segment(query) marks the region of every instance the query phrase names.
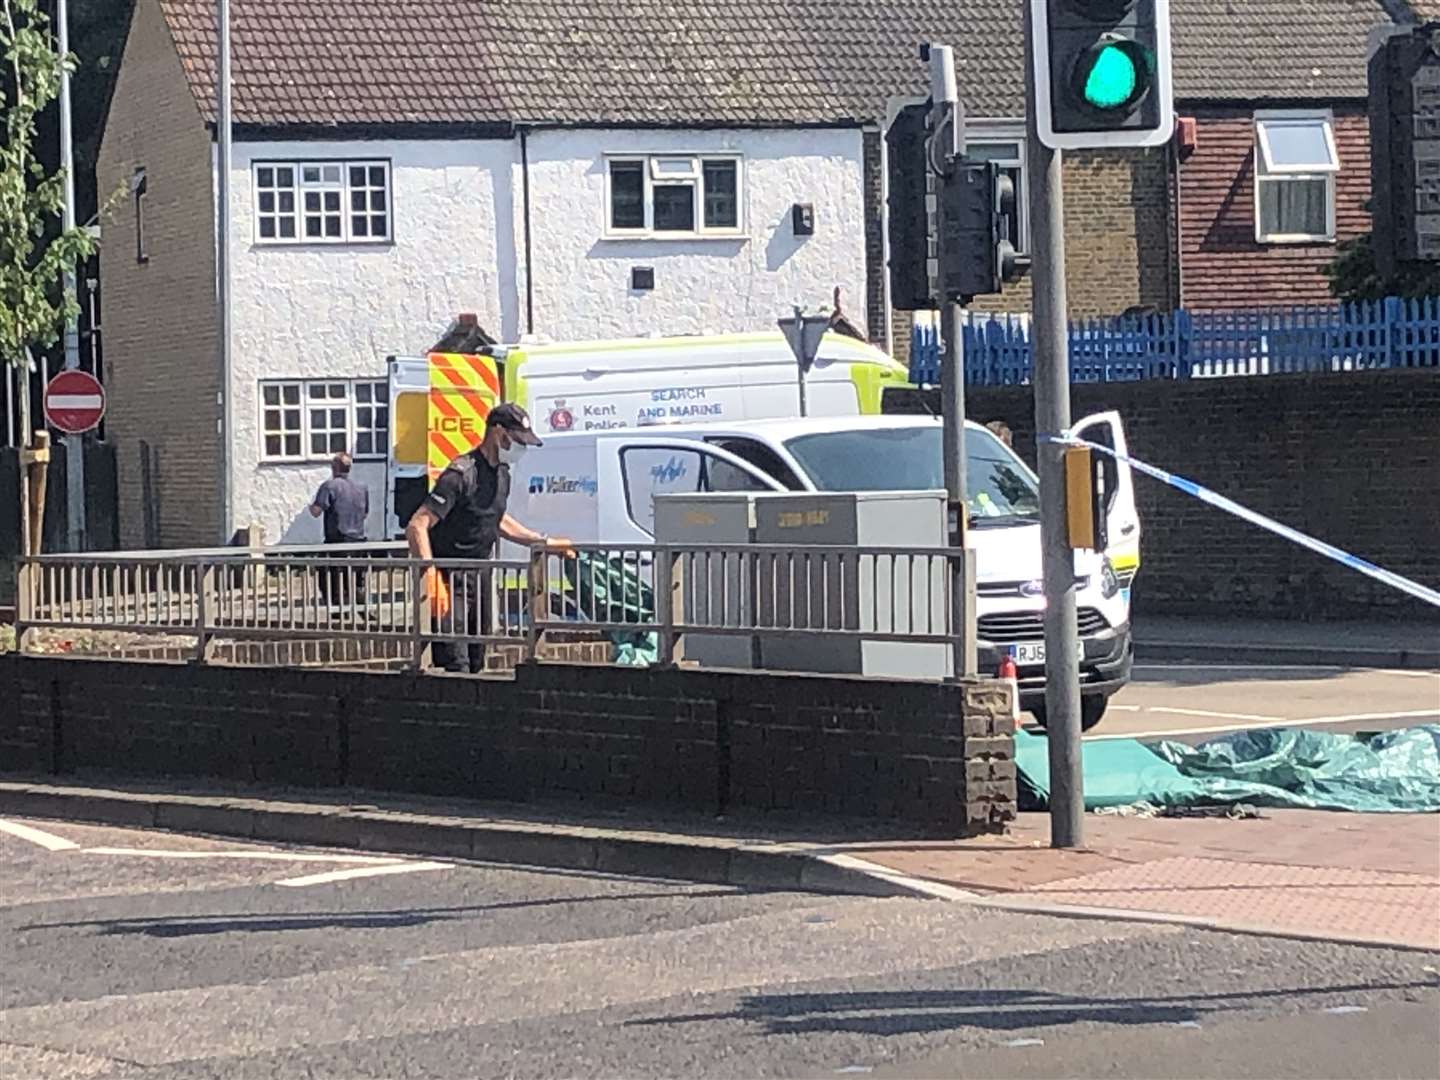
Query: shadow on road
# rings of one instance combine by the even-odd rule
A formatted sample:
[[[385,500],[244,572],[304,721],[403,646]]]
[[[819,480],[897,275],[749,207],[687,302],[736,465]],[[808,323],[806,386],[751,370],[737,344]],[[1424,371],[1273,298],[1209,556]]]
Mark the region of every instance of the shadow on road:
[[[1083,997],[1036,990],[966,990],[767,995],[748,996],[731,1012],[650,1018],[630,1021],[628,1026],[661,1026],[674,1024],[737,1021],[762,1024],[767,1035],[792,1035],[845,1033],[871,1036],[916,1034],[968,1028],[1007,1031],[1089,1022],[1127,1025],[1187,1023],[1214,1012],[1228,1011],[1245,1002],[1272,998],[1307,997],[1386,990],[1435,989],[1434,981],[1408,981],[1130,998]]]
[[[66,929],[93,929],[101,935],[142,935],[155,938],[173,938],[243,932],[250,933],[340,929],[375,929],[404,928],[459,920],[474,914],[515,909],[577,905],[604,902],[703,898],[730,897],[755,890],[719,888],[713,890],[634,893],[526,900],[461,906],[411,909],[395,911],[314,913],[302,915],[240,914],[99,920],[32,924],[18,928],[23,930]]]

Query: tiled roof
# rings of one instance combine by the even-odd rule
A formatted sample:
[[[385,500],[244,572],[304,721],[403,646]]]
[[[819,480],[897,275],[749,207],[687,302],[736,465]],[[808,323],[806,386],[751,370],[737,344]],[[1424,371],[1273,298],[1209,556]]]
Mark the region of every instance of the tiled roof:
[[[882,116],[888,96],[924,92],[925,76],[916,47],[924,39],[954,43],[962,93],[973,116],[1016,117],[1023,113],[1022,0],[619,0],[231,0],[235,120],[255,125],[507,122],[739,125],[866,122]],[[1258,100],[1294,97],[1363,97],[1366,33],[1385,17],[1379,0],[1173,0],[1177,93],[1183,98]],[[203,114],[213,119],[214,0],[160,0]]]
[[[1172,33],[1177,98],[1186,99],[1253,100],[1296,98],[1366,97],[1367,41],[1372,28],[1389,20],[1379,0],[1172,0]]]

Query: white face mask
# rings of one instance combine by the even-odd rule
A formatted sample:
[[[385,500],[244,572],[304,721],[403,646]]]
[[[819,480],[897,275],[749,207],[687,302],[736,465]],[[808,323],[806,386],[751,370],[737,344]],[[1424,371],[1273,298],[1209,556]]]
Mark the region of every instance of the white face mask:
[[[523,457],[528,446],[512,440],[509,446],[501,448],[498,453],[498,459],[500,464],[512,466],[518,463]]]

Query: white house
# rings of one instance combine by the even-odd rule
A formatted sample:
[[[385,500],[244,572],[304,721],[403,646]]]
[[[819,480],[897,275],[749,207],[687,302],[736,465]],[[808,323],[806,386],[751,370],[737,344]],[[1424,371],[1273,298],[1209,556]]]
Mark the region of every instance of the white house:
[[[104,257],[111,436],[120,449],[122,539],[127,545],[212,543],[255,523],[272,542],[319,539],[307,506],[335,450],[351,449],[373,491],[372,527],[378,536],[387,421],[382,382],[387,355],[423,352],[461,311],[502,341],[735,331],[768,327],[794,303],[827,304],[838,286],[851,319],[886,341],[878,216],[878,120],[884,101],[864,110],[822,78],[818,38],[789,53],[764,48],[750,8],[723,4],[702,16],[583,3],[559,26],[548,7],[523,3],[342,4],[335,0],[234,0],[234,142],[231,162],[231,385],[220,385],[215,292],[214,6],[207,0],[138,0],[102,147],[100,184],[128,190],[107,231],[135,242],[108,244]],[[231,448],[229,484],[222,482],[220,439]],[[223,431],[222,395],[231,395],[232,430]],[[777,6],[779,30],[793,20]]]

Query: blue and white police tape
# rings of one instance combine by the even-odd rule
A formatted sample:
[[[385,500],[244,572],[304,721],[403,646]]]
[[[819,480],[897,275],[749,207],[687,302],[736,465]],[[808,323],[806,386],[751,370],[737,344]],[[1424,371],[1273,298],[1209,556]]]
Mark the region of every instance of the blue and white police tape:
[[[1192,481],[1158,468],[1108,447],[1067,434],[1059,436],[1044,435],[1041,440],[1065,445],[1082,446],[1107,455],[1147,475],[1217,508],[1273,533],[1430,604],[1440,607],[1440,592],[1375,565],[1365,560],[1258,513]]]

